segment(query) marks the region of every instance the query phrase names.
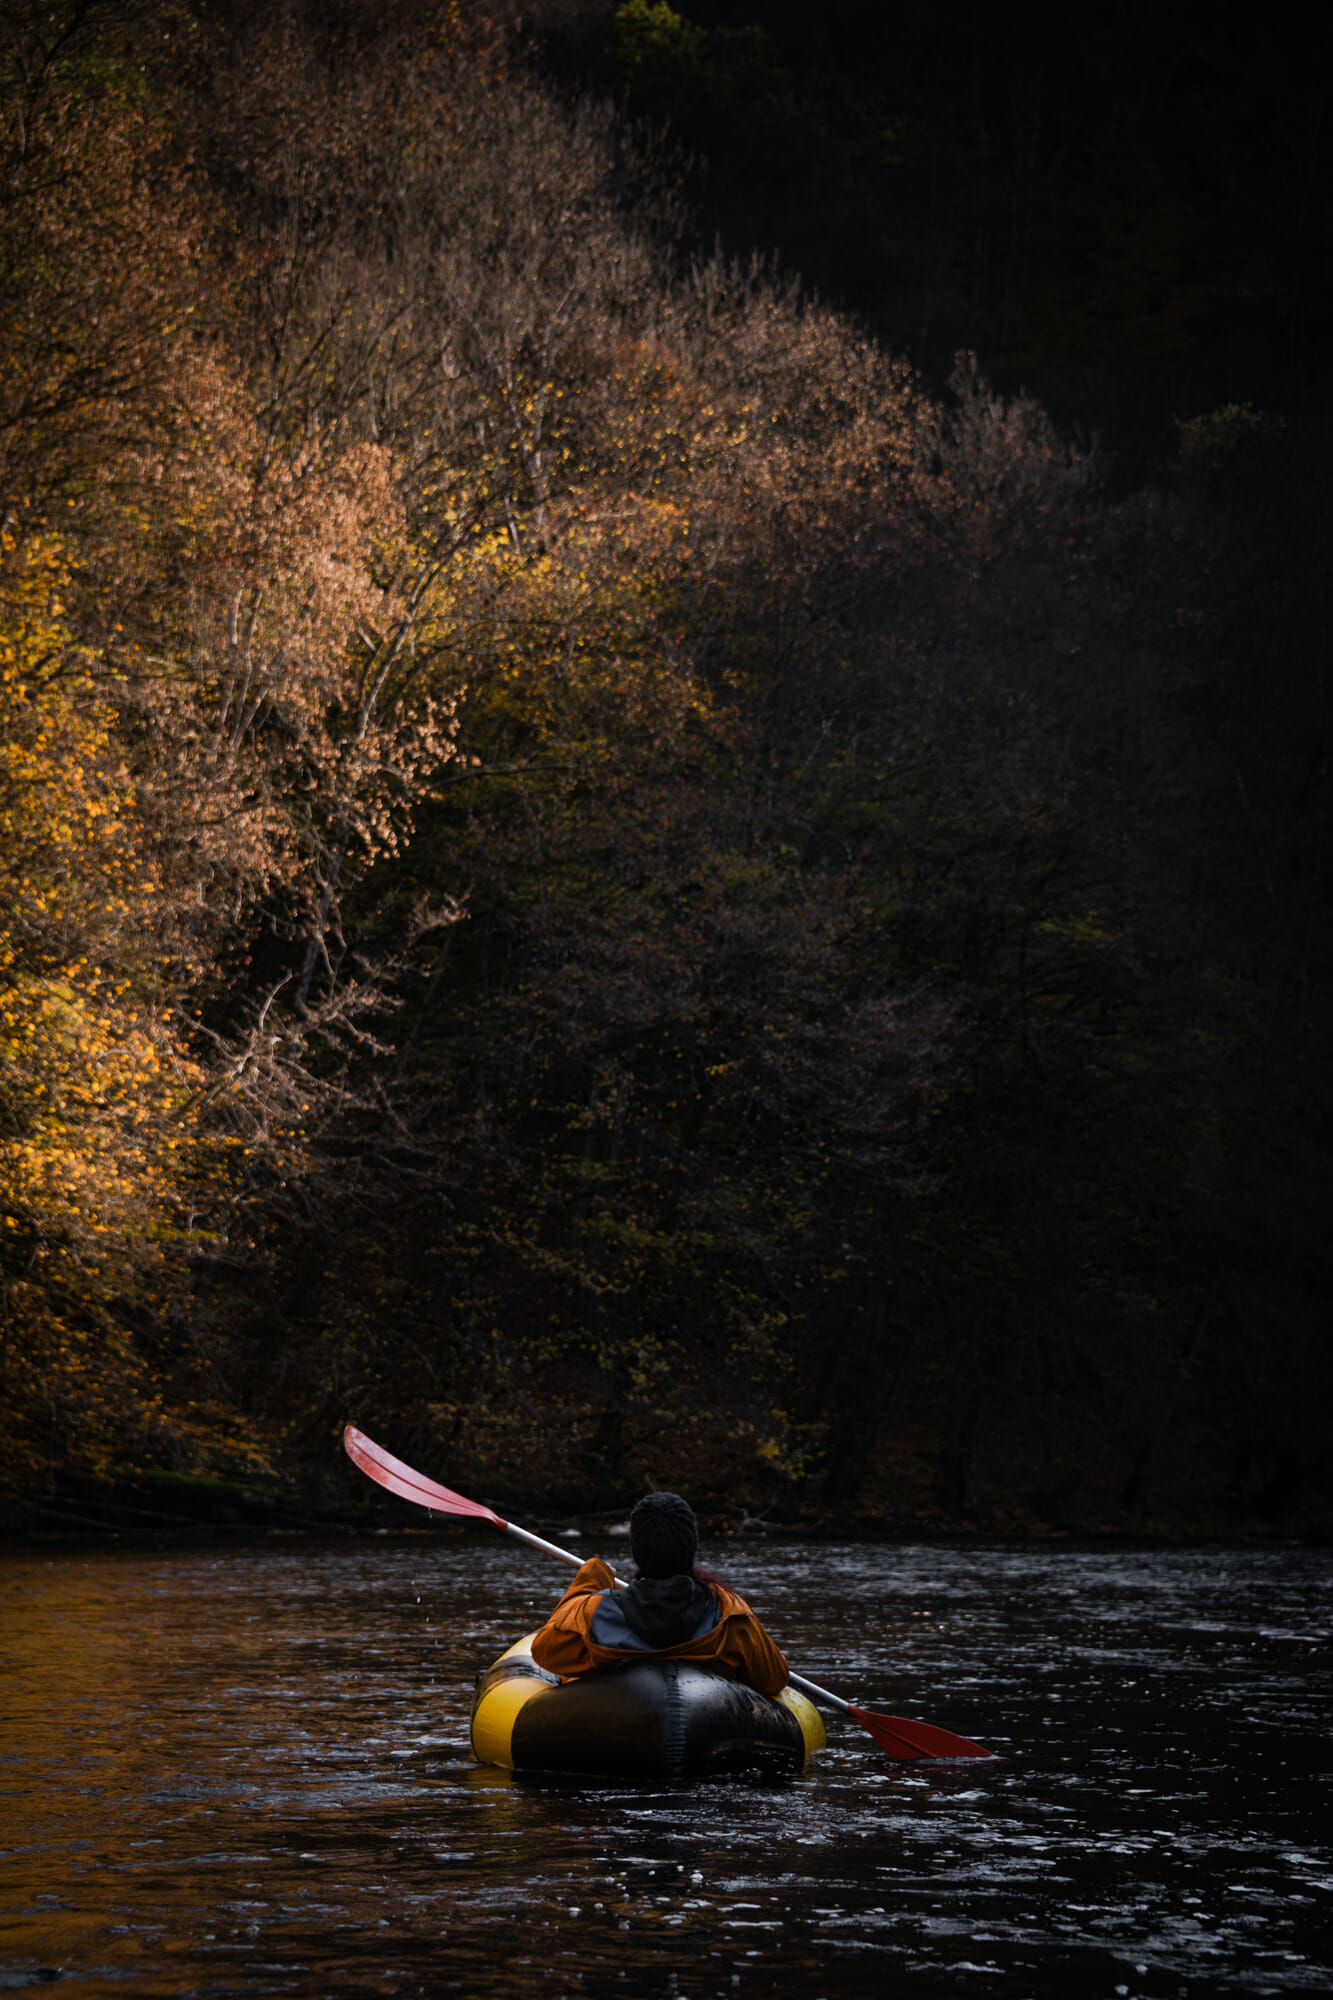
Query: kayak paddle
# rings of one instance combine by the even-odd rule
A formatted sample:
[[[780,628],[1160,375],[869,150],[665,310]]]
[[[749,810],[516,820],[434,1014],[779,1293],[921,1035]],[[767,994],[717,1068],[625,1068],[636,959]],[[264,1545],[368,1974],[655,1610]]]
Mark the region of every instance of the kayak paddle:
[[[573,1567],[580,1567],[585,1558],[503,1519],[494,1509],[468,1499],[415,1470],[380,1447],[350,1423],[342,1438],[347,1454],[363,1473],[397,1496],[436,1513],[480,1520]],[[888,1756],[898,1761],[990,1759],[994,1754],[965,1738],[940,1727],[865,1709],[791,1672],[790,1683],[802,1692],[842,1711],[866,1730]]]

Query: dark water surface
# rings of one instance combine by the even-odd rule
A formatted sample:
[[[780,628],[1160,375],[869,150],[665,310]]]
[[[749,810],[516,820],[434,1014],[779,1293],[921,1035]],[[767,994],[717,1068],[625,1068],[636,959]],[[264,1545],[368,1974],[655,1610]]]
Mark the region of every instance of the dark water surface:
[[[237,1551],[19,1552],[0,1563],[0,1989],[52,1983],[72,1994],[602,1996],[1086,1995],[1327,1994],[1333,1991],[1333,1821],[1328,1788],[1333,1557],[1316,1551],[1164,1551],[733,1544],[721,1559],[802,1670],[871,1704],[963,1730],[1005,1754],[995,1765],[914,1770],[890,1765],[861,1732],[831,1721],[829,1748],[802,1779],[777,1787],[714,1783],[674,1794],[515,1781],[471,1764],[467,1723],[472,1673],[542,1615],[561,1585],[538,1557],[493,1540],[426,1536],[337,1543],[288,1539]]]

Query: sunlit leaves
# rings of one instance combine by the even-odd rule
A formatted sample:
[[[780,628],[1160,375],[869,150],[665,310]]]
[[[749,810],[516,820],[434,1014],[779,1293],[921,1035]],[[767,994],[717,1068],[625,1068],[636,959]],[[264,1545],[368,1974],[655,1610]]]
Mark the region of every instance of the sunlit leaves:
[[[78,1438],[94,1398],[113,1422],[123,1382],[141,1374],[125,1340],[130,1323],[179,1283],[179,1243],[190,1210],[206,1207],[211,1149],[201,1149],[195,1108],[202,1077],[173,1028],[154,948],[154,913],[160,890],[143,851],[126,764],[85,654],[69,632],[63,607],[76,588],[68,554],[50,534],[21,543],[11,534],[0,537],[0,1206],[0,1264],[9,1321],[22,1338],[6,1346],[5,1384],[20,1454],[27,1446],[26,1412],[44,1406]]]

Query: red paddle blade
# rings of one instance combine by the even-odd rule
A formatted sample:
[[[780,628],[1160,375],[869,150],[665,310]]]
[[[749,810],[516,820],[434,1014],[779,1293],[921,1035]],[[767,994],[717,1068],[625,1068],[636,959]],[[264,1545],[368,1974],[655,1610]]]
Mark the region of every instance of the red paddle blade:
[[[970,1759],[989,1759],[995,1754],[967,1739],[937,1726],[903,1718],[887,1716],[850,1703],[848,1712],[890,1757],[900,1761]]]
[[[480,1519],[503,1531],[509,1525],[490,1508],[470,1500],[430,1479],[385,1451],[350,1423],[344,1430],[343,1443],[348,1456],[366,1475],[399,1497],[439,1513]]]

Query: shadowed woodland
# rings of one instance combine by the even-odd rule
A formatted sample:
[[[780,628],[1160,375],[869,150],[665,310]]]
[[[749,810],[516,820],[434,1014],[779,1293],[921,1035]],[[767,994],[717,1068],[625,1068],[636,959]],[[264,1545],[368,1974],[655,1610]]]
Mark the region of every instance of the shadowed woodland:
[[[137,1495],[350,1494],[336,1442],[348,1417],[454,1486],[518,1508],[614,1509],[645,1484],[680,1486],[717,1519],[945,1529],[1326,1534],[1333,1512],[1328,1472],[1329,583],[1327,149],[1314,53],[1120,10],[1115,29],[983,8],[728,6],[371,7],[24,0],[0,29],[0,1172],[5,1472],[15,1523]]]

